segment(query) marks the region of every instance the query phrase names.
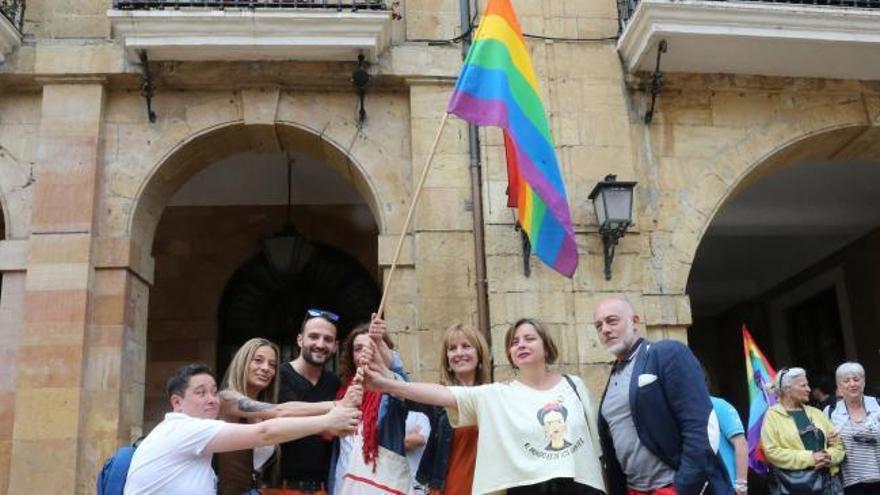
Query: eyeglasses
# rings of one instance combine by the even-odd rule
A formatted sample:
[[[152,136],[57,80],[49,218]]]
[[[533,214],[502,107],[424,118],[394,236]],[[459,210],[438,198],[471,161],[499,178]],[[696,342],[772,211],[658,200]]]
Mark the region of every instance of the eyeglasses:
[[[312,308],[306,309],[306,320],[319,317],[327,320],[333,323],[335,323],[340,320],[340,316],[332,312],[320,309]]]
[[[877,444],[878,440],[874,437],[858,435],[855,435],[852,437],[855,442],[864,444],[873,445]]]

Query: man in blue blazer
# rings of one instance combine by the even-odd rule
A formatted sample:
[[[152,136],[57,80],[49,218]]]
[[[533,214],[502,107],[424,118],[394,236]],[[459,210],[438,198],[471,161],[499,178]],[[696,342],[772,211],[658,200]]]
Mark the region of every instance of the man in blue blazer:
[[[599,340],[616,358],[600,405],[599,428],[609,492],[613,495],[630,495],[639,494],[664,495],[733,494],[721,461],[712,445],[718,439],[718,428],[700,364],[688,347],[677,341],[667,340],[653,343],[640,338],[638,327],[640,319],[629,302],[621,298],[608,298],[599,303],[594,314],[594,321]]]

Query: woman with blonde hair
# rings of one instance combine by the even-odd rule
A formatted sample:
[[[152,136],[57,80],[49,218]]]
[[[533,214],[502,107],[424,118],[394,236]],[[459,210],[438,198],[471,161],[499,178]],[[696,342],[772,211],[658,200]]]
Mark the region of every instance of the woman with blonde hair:
[[[432,412],[434,417],[431,434],[416,476],[417,481],[426,486],[432,494],[452,493],[471,493],[476,457],[478,431],[475,425],[452,429],[445,408],[435,408]],[[439,351],[440,380],[443,385],[454,386],[479,386],[490,382],[490,369],[488,344],[482,334],[470,327],[455,323],[445,331]]]
[[[311,403],[305,402],[289,402],[277,404],[279,384],[276,378],[280,353],[277,345],[265,338],[252,338],[243,344],[235,354],[223,378],[220,393],[220,419],[230,422],[255,422],[276,417],[295,417],[319,415],[328,412],[336,405],[335,401]],[[238,495],[261,487],[270,460],[280,456],[277,446],[267,446],[254,449],[217,454],[218,495]],[[345,407],[357,407],[361,402],[362,386],[352,388],[341,401]]]
[[[836,474],[844,457],[844,450],[835,427],[823,412],[806,404],[810,398],[810,390],[805,369],[796,367],[779,370],[771,386],[771,390],[779,401],[767,410],[761,429],[761,444],[771,468],[770,485],[771,494],[830,494],[844,493]]]
[[[596,425],[596,417],[588,391],[579,377],[560,374],[549,367],[558,359],[558,349],[543,325],[535,319],[522,318],[510,327],[505,337],[508,361],[517,371],[517,377],[509,382],[485,384],[471,387],[405,382],[393,379],[375,355],[364,375],[367,387],[417,402],[441,406],[458,413],[453,426],[477,426],[480,430],[473,484],[470,493],[483,494],[506,489],[508,494],[583,495],[605,491],[599,459],[600,449]]]
[[[242,413],[254,408],[248,403],[276,404],[278,395],[278,380],[276,380],[278,361],[280,355],[278,346],[264,338],[253,338],[244,343],[233,358],[224,376],[221,387],[227,396],[234,392],[240,398],[235,408],[221,407],[221,419],[232,422],[260,421],[259,417],[248,418]],[[218,478],[218,494],[223,495],[239,495],[250,489],[259,487],[259,482],[270,460],[277,452],[277,446],[266,446],[248,450],[217,454],[216,459]],[[263,407],[263,411],[271,409]]]

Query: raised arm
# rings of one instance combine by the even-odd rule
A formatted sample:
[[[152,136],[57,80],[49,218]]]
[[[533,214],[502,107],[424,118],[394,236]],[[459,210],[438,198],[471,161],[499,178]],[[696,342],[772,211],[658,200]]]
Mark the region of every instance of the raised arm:
[[[369,334],[375,345],[378,353],[386,367],[392,367],[392,361],[393,355],[392,351],[388,346],[384,339],[384,337],[387,332],[387,323],[375,313],[373,313],[369,329]]]
[[[228,389],[219,392],[221,418],[243,418],[264,420],[279,417],[298,417],[315,416],[327,413],[337,405],[356,408],[360,406],[363,393],[362,380],[358,380],[358,382],[347,390],[345,395],[338,403],[334,401],[312,402],[291,401],[278,404],[267,403],[251,399],[237,392]]]
[[[367,388],[391,394],[399,398],[421,403],[450,408],[456,407],[456,401],[454,395],[448,387],[439,384],[407,382],[396,379],[387,369],[383,368],[374,361],[365,371],[365,381]]]
[[[337,407],[325,414],[318,416],[295,418],[274,418],[253,424],[225,424],[206,446],[204,450],[214,453],[242,450],[285,442],[324,432],[339,436],[350,434],[356,430],[361,414],[358,409]]]
[[[328,412],[335,406],[332,401],[312,403],[294,401],[278,404],[267,403],[251,399],[237,392],[230,390],[224,390],[218,393],[220,400],[220,414],[222,418],[236,418],[259,419],[264,420],[279,417],[296,417],[322,415]]]

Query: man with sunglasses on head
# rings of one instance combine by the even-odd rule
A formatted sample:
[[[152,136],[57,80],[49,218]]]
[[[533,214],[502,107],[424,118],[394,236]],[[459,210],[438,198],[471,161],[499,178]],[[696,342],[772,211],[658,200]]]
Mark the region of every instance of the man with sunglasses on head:
[[[307,310],[296,339],[300,352],[295,360],[280,365],[279,402],[295,401],[308,402],[334,401],[340,385],[340,379],[326,368],[337,349],[337,324],[340,318],[337,314],[323,309],[312,308]],[[286,494],[324,494],[329,469],[332,441],[319,435],[314,435],[281,445],[281,487],[287,489]]]

